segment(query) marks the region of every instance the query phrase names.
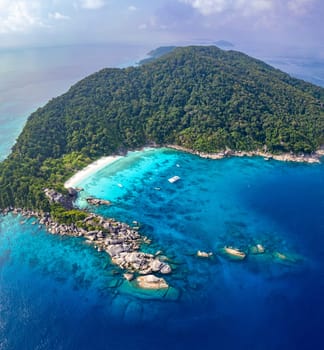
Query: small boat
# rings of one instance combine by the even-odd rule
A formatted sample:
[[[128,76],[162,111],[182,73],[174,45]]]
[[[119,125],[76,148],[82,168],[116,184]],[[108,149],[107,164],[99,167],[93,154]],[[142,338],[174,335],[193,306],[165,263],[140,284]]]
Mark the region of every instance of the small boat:
[[[174,176],[168,179],[168,180],[170,183],[174,183],[178,181],[179,179],[180,181],[180,177],[178,176]]]

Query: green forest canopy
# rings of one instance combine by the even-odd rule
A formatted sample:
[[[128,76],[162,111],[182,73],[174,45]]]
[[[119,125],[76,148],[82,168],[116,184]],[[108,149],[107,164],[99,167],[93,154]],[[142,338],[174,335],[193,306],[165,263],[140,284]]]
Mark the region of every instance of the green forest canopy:
[[[313,152],[324,143],[324,89],[294,78],[260,61],[238,52],[221,50],[216,47],[203,47],[176,48],[154,60],[137,67],[104,69],[82,80],[70,88],[68,92],[52,100],[30,116],[10,155],[0,166],[0,207],[4,208],[10,205],[49,210],[48,204],[43,192],[43,187],[53,187],[62,191],[64,181],[74,172],[98,157],[143,146],[151,142],[163,145],[170,143],[205,152],[214,152],[227,149],[238,150],[254,150],[266,148],[272,153],[291,152]]]

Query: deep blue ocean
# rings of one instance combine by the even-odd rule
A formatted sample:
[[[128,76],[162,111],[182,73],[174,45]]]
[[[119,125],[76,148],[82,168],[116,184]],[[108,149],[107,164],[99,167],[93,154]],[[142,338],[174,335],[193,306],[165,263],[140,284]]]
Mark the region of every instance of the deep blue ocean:
[[[283,347],[290,349],[308,349],[318,347],[321,340],[324,311],[324,220],[324,166],[265,161],[261,158],[234,158],[215,161],[168,149],[149,150],[134,152],[99,171],[78,185],[84,187],[77,204],[84,207],[84,197],[91,195],[111,200],[113,204],[109,207],[91,208],[101,214],[128,222],[139,221],[142,233],[152,239],[152,244],[143,248],[152,253],[161,250],[170,260],[174,272],[165,279],[178,291],[173,297],[164,299],[157,293],[142,293],[131,290],[117,267],[111,264],[107,254],[86,245],[82,239],[53,236],[29,222],[9,216],[0,219],[0,349],[141,349],[147,347],[158,349],[196,349],[200,347],[207,349],[277,349]],[[256,255],[249,254],[244,262],[231,262],[218,253],[226,244],[247,251],[256,244],[262,244],[266,250],[264,254]],[[212,259],[203,259],[196,256],[197,249],[215,253]],[[172,185],[167,179],[176,174],[182,179]],[[288,259],[278,259],[277,253],[284,254]]]
[[[91,195],[112,200],[112,206],[91,209],[131,224],[135,220],[140,223],[140,231],[153,241],[142,249],[152,252],[162,251],[170,260],[174,272],[165,278],[176,292],[162,299],[160,294],[132,290],[122,277],[122,271],[112,264],[107,254],[98,252],[81,239],[49,235],[30,220],[12,216],[0,217],[0,350],[113,349],[238,349],[304,349],[321,348],[324,308],[324,166],[267,161],[262,158],[233,158],[214,161],[166,149],[132,153],[98,172],[80,184],[84,189],[77,204],[85,207],[84,196]],[[0,160],[6,156],[30,112],[54,96],[63,92],[73,83],[87,74],[106,66],[115,66],[132,61],[149,50],[144,48],[114,47],[32,49],[0,53]],[[322,65],[310,65],[281,60],[275,63],[300,74],[312,81],[323,81]],[[247,252],[258,243],[265,247],[265,254],[250,255],[243,262],[231,262],[219,253],[226,244]],[[196,256],[197,249],[213,253],[212,259],[203,259]],[[172,185],[166,180],[176,174],[182,178]]]

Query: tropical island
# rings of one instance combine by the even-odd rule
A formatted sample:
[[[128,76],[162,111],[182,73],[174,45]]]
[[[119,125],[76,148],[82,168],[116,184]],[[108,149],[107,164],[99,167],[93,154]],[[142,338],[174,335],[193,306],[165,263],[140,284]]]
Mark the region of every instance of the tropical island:
[[[163,54],[138,66],[121,69],[103,69],[72,86],[68,92],[52,100],[31,115],[7,159],[0,164],[0,207],[5,214],[10,211],[36,217],[53,233],[63,232],[72,235],[83,235],[99,249],[105,249],[118,266],[127,268],[126,280],[133,278],[130,273],[153,277],[139,278],[138,283],[147,288],[147,283],[162,289],[167,285],[163,278],[156,277],[150,272],[170,273],[172,268],[168,264],[154,256],[138,252],[141,238],[137,231],[127,225],[110,221],[73,208],[73,201],[78,193],[64,184],[71,176],[87,165],[105,156],[124,155],[127,151],[150,145],[158,147],[165,145],[215,159],[235,155],[259,155],[283,160],[318,161],[319,151],[324,142],[324,89],[294,78],[260,61],[236,51],[224,51],[214,46],[206,47],[187,47],[159,50]],[[119,243],[111,243],[116,238]],[[120,261],[121,253],[125,253]]]

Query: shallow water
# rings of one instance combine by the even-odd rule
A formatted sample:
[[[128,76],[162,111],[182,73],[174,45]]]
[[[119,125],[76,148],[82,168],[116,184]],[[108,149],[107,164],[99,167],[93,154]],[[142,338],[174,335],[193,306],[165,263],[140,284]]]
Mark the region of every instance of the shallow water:
[[[0,230],[0,349],[107,349],[113,347],[119,349],[139,349],[145,346],[154,348],[195,349],[199,346],[209,349],[234,349],[239,345],[245,349],[276,349],[283,346],[292,349],[308,349],[316,345],[320,339],[323,315],[324,269],[323,215],[324,209],[323,165],[310,165],[265,161],[261,158],[234,158],[214,161],[171,150],[163,149],[135,152],[103,169],[80,184],[84,189],[77,204],[84,205],[83,198],[90,195],[112,200],[113,206],[92,208],[100,213],[132,224],[133,220],[139,221],[142,233],[152,238],[152,244],[142,248],[154,252],[160,250],[171,259],[173,273],[165,278],[179,292],[177,301],[161,299],[154,293],[136,294],[122,278],[122,271],[110,263],[108,256],[86,245],[82,239],[52,236],[32,223],[19,224],[22,219],[9,216],[1,218]],[[250,255],[244,262],[231,262],[219,253],[219,248],[225,245],[232,245],[246,251],[257,242],[265,245],[266,253],[262,255]],[[194,255],[198,249],[214,252],[211,260],[200,259]],[[273,256],[276,251],[285,254],[292,260],[283,261]],[[172,185],[166,180],[175,174],[182,178]]]

